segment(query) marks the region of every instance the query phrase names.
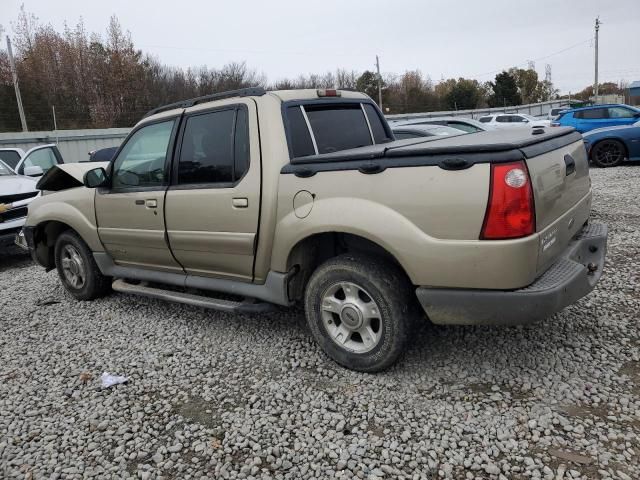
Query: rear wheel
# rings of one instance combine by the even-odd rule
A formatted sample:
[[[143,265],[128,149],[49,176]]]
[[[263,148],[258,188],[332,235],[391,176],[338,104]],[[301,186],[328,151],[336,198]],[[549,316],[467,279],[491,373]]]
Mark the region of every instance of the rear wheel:
[[[591,153],[591,158],[594,164],[602,168],[612,167],[620,165],[623,161],[625,157],[625,148],[621,141],[610,139],[612,140],[603,140],[595,145]]]
[[[102,275],[96,264],[88,245],[74,232],[65,230],[58,238],[55,247],[55,262],[59,276],[65,289],[78,300],[91,300],[104,295],[109,292],[111,283],[109,278]]]
[[[327,354],[338,363],[350,369],[366,372],[380,371],[392,365],[402,353],[407,343],[415,316],[413,288],[403,272],[392,263],[380,258],[349,254],[345,254],[329,260],[323,264],[312,274],[305,292],[305,309],[308,325],[316,341]]]

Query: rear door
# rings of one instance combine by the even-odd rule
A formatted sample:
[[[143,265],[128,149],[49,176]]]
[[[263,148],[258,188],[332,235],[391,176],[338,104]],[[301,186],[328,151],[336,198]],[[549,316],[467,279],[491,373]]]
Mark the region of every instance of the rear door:
[[[253,269],[260,209],[260,193],[261,161],[256,108],[254,100],[235,100],[214,109],[198,107],[185,115],[179,135],[180,145],[174,158],[172,170],[172,181],[166,196],[166,218],[168,239],[175,258],[182,264],[186,272],[196,275],[232,278],[249,281],[253,280]]]
[[[582,133],[594,129],[609,126],[608,115],[608,109],[604,107],[599,108],[593,108],[574,112],[574,117],[576,120],[576,129]]]
[[[165,194],[168,184],[170,158],[172,153],[178,121],[176,117],[157,121],[140,127],[131,134],[113,162],[110,187],[97,189],[95,197],[95,207],[99,236],[106,250],[117,264],[168,271],[182,271],[181,267],[172,256],[165,235],[164,210]]]

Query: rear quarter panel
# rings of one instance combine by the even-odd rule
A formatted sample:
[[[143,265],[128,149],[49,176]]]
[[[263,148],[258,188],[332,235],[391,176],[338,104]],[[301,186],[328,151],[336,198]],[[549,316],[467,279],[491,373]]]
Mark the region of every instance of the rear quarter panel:
[[[287,271],[288,254],[298,242],[315,233],[342,232],[358,235],[377,243],[395,257],[415,285],[467,288],[518,288],[529,284],[536,278],[539,235],[511,241],[478,241],[488,197],[490,164],[478,164],[466,170],[447,171],[434,166],[390,168],[379,174],[366,175],[357,171],[319,172],[309,178],[299,178],[292,174],[280,174],[276,228],[270,267],[276,271]],[[305,191],[306,198],[316,197],[296,212],[293,206],[296,193]]]

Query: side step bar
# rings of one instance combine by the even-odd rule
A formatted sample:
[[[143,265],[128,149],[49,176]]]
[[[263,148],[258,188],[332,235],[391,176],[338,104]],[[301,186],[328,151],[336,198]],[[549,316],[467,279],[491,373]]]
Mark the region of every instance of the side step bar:
[[[123,279],[116,279],[112,284],[113,291],[130,294],[135,294],[168,301],[233,313],[262,313],[272,311],[276,309],[276,305],[265,302],[254,302],[250,300],[245,300],[241,302],[214,298],[181,292],[166,290],[145,285],[134,284],[130,283]]]

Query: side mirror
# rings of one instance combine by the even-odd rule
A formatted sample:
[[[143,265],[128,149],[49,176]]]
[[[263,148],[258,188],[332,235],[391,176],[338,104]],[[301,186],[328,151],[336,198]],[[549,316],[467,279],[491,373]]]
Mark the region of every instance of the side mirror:
[[[105,170],[101,167],[87,171],[84,175],[83,182],[85,187],[90,188],[95,188],[103,186],[107,184],[108,178]]]
[[[43,169],[39,166],[26,166],[24,169],[24,175],[33,177],[38,176],[42,176],[44,172],[43,173]]]
[[[636,112],[634,115],[635,118],[640,118],[640,112]]]

